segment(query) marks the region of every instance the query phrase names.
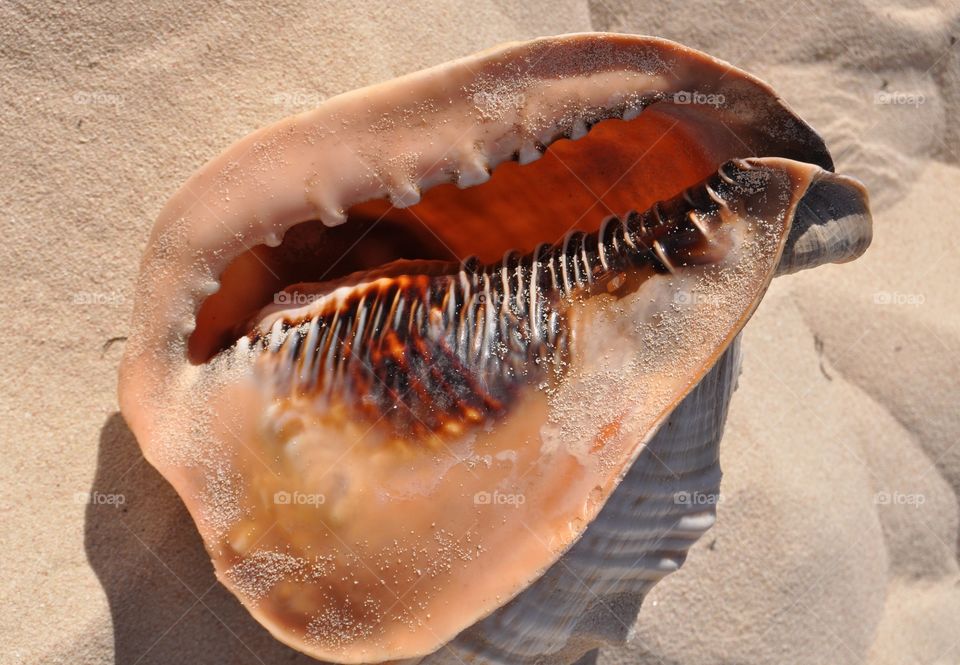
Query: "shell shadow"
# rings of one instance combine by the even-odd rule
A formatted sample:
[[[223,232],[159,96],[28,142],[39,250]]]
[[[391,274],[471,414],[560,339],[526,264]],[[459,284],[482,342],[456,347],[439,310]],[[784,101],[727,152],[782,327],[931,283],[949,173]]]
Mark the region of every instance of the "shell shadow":
[[[251,617],[238,601],[217,582],[210,559],[187,511],[173,489],[142,456],[137,442],[119,412],[109,416],[101,430],[96,474],[85,516],[84,543],[87,557],[107,596],[114,632],[114,664],[119,665],[165,665],[179,662],[199,665],[229,663],[238,664],[290,663],[314,665],[318,662],[279,643]]]

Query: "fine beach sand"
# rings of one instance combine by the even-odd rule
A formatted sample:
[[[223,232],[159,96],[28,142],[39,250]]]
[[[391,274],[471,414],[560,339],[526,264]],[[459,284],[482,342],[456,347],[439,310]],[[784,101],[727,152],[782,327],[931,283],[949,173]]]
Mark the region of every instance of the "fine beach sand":
[[[827,139],[840,171],[861,178],[872,192],[875,244],[861,260],[777,280],[745,331],[743,369],[721,450],[724,477],[717,524],[691,551],[686,564],[647,597],[630,644],[598,655],[603,665],[727,663],[845,663],[941,665],[960,663],[960,573],[958,569],[960,469],[960,165],[960,4],[841,0],[828,9],[806,0],[778,3],[606,1],[425,3],[272,3],[260,9],[120,0],[87,8],[0,3],[0,159],[3,295],[2,495],[0,663],[138,664],[313,663],[275,640],[217,583],[199,538],[174,492],[143,459],[116,406],[116,371],[128,325],[138,260],[153,220],[167,198],[197,167],[244,134],[331,96],[510,40],[589,29],[665,36],[724,59],[766,80]],[[91,491],[108,503],[86,504]]]

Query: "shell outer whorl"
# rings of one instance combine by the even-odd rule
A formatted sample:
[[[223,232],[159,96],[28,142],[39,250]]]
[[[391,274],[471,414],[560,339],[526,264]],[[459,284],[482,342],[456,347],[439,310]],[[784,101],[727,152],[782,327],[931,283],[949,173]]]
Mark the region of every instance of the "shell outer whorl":
[[[652,274],[680,271],[687,265],[718,262],[726,254],[727,244],[713,237],[722,222],[720,214],[765,187],[764,173],[743,162],[728,162],[709,178],[668,201],[657,203],[645,212],[607,218],[596,233],[571,232],[554,245],[544,243],[526,255],[509,251],[500,262],[485,265],[475,258],[451,264],[440,274],[404,274],[373,279],[345,288],[340,297],[321,296],[305,316],[277,319],[269,331],[249,334],[250,349],[259,354],[259,367],[275,396],[326,401],[343,400],[373,420],[386,419],[398,438],[461,433],[466,424],[479,424],[506,413],[519,389],[557,380],[563,373],[569,350],[570,311],[580,299],[601,293],[623,296]]]

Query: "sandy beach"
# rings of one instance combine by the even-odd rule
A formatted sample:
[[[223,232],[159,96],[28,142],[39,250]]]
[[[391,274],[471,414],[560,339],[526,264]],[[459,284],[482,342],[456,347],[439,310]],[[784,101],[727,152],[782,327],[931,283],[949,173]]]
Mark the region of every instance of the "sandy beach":
[[[338,94],[511,40],[590,30],[656,35],[705,51],[764,79],[825,138],[840,171],[861,179],[871,192],[875,242],[861,259],[776,280],[743,335],[743,368],[721,448],[723,479],[717,524],[691,550],[684,566],[655,587],[645,602],[629,643],[587,657],[604,665],[780,664],[946,665],[960,662],[960,246],[956,231],[960,222],[960,3],[946,2],[901,6],[878,0],[843,0],[828,7],[810,2],[720,4],[613,0],[511,3],[273,3],[262,7],[121,1],[87,6],[0,4],[0,132],[5,154],[0,162],[4,333],[0,430],[3,442],[2,505],[0,664],[315,663],[272,638],[216,580],[198,533],[175,492],[144,459],[116,404],[117,369],[128,328],[139,260],[154,220],[167,198],[199,166],[247,133]]]

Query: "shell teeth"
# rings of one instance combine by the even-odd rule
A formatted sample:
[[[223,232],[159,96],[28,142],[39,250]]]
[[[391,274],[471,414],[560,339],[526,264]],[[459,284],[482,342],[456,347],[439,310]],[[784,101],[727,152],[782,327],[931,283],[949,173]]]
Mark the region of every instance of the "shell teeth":
[[[276,247],[280,245],[282,241],[282,237],[276,233],[269,233],[264,239],[264,244],[270,247]]]
[[[588,129],[583,118],[579,118],[574,122],[569,139],[573,140],[577,140],[587,135]]]
[[[347,216],[343,210],[325,209],[318,212],[319,218],[324,225],[330,227],[334,227],[343,224],[347,221]]]
[[[274,323],[271,330],[270,334],[269,351],[275,354],[279,349],[284,337],[283,322],[281,319],[277,319]]]
[[[491,175],[490,171],[486,165],[477,160],[472,160],[464,163],[461,167],[457,181],[457,186],[462,189],[472,187],[487,182]]]
[[[211,280],[201,285],[198,291],[204,296],[208,296],[212,295],[216,293],[220,290],[221,286],[220,282],[215,280]]]
[[[628,105],[623,112],[622,119],[626,121],[634,120],[642,113],[643,107],[639,105]]]
[[[405,208],[415,205],[420,202],[421,194],[419,188],[409,181],[395,190],[390,192],[389,196],[391,204],[397,208]]]
[[[533,162],[541,158],[543,153],[533,144],[528,144],[521,147],[518,157],[518,163],[521,165],[525,165]]]

